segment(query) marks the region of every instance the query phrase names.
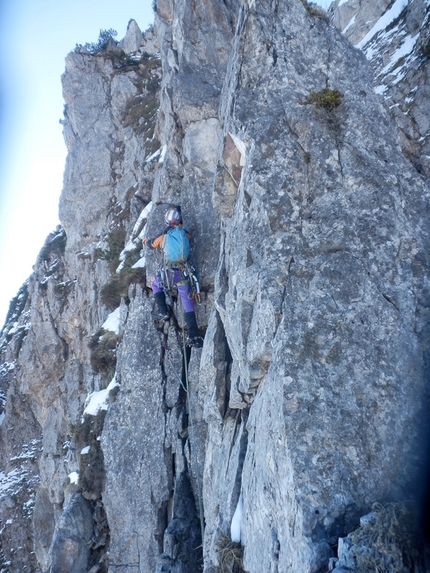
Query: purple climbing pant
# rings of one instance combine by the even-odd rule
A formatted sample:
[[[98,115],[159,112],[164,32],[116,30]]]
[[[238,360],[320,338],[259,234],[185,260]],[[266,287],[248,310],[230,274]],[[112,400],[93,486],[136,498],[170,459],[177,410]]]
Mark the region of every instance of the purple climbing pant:
[[[185,312],[191,312],[195,311],[195,306],[189,281],[181,276],[180,270],[174,269],[167,269],[166,272],[168,279],[169,285],[177,286],[178,292]],[[151,285],[154,294],[160,293],[164,292],[163,285],[160,273],[158,273],[153,279]],[[186,284],[177,284],[183,282]]]

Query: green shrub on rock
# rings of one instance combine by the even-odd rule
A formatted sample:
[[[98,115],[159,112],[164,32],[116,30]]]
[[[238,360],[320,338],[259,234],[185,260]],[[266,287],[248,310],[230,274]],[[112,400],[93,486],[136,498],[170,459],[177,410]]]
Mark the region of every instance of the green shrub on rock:
[[[342,102],[343,95],[337,90],[333,90],[329,88],[325,88],[319,91],[311,91],[304,103],[305,105],[314,104],[318,107],[326,109],[331,110],[339,106]]]
[[[102,328],[91,337],[89,345],[91,352],[90,362],[94,371],[108,377],[112,378],[115,372],[116,364],[116,350],[119,340],[119,336],[115,333],[111,331],[106,331]]]
[[[76,44],[74,51],[79,52],[83,49],[87,51],[92,54],[100,53],[106,48],[111,40],[115,41],[114,39],[117,35],[117,31],[113,29],[109,29],[107,30],[100,30],[99,36],[97,42],[85,43],[84,45],[80,44]]]
[[[146,269],[144,268],[130,269],[124,268],[119,275],[114,275],[111,281],[105,284],[101,289],[100,294],[102,303],[107,307],[105,308],[112,310],[118,307],[122,298],[128,299],[128,290],[131,284],[140,284],[142,288],[146,288]]]

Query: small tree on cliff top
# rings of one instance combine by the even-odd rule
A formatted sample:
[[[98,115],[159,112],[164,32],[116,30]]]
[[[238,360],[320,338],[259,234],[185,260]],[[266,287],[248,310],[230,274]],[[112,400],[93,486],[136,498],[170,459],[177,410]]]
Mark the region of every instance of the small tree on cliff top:
[[[117,31],[113,29],[106,30],[100,30],[98,41],[94,43],[85,43],[84,45],[80,44],[76,44],[75,51],[78,52],[82,49],[84,49],[91,53],[97,53],[103,51],[107,46],[110,40],[117,36]]]

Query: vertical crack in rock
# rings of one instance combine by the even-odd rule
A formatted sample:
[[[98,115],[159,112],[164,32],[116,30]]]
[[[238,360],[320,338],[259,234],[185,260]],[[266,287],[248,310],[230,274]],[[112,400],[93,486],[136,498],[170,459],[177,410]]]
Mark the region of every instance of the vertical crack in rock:
[[[224,418],[228,415],[231,387],[231,374],[233,359],[228,344],[224,334],[224,341],[225,353],[224,357],[220,356],[220,364],[224,371],[221,379],[216,381],[216,399],[222,418]]]
[[[194,418],[190,395],[193,391],[190,385],[189,372],[191,353],[191,349],[186,347],[185,352],[181,349],[174,354],[178,367],[177,373],[173,373],[174,365],[170,359],[170,375],[174,374],[174,380],[169,381],[167,375],[163,384],[173,383],[176,389],[177,400],[170,411],[181,423],[178,434],[181,444],[180,450],[173,456],[169,448],[166,449],[166,465],[170,464],[172,469],[170,489],[173,493],[172,497],[158,509],[159,545],[159,551],[160,555],[157,559],[156,571],[173,572],[179,567],[184,571],[191,573],[199,568],[202,562],[202,537],[200,531],[203,518],[201,502],[201,490],[199,461],[197,452],[199,435],[194,426],[198,422]],[[174,338],[180,343],[178,331]],[[171,335],[176,327],[170,330]],[[166,418],[166,429],[169,422]]]

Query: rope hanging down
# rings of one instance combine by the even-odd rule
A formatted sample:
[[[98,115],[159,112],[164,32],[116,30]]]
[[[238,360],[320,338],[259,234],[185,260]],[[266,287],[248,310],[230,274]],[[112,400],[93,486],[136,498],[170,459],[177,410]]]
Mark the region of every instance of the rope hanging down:
[[[165,351],[166,355],[172,368],[174,375],[179,382],[183,390],[187,393],[187,390],[182,380],[177,372],[176,373],[175,367],[169,353],[169,350],[166,344]],[[186,359],[184,356],[184,360]]]
[[[182,342],[183,364],[183,370],[185,381],[185,387],[182,379],[177,372],[170,355],[166,337],[162,342],[162,355],[159,361],[163,361],[166,356],[172,368],[173,373],[179,382],[186,395],[186,402],[189,416],[189,427],[191,466],[192,468],[194,458],[195,473],[197,485],[198,505],[200,522],[202,545],[204,541],[204,528],[203,513],[202,492],[200,482],[197,449],[197,442],[195,438],[194,425],[189,384],[187,351],[191,349],[187,347],[184,326],[182,326]],[[185,320],[184,316],[185,312],[182,304],[180,305],[183,316],[182,321],[184,325]],[[171,308],[174,308],[172,303]],[[171,300],[169,295],[170,302]]]
[[[183,346],[183,354],[185,378],[185,382],[187,399],[187,403],[189,415],[190,438],[191,462],[193,457],[193,450],[195,453],[195,470],[197,485],[199,511],[202,546],[204,542],[204,533],[203,510],[202,497],[199,473],[198,458],[194,429],[193,418],[191,406],[191,397],[189,389],[188,364],[186,353],[187,349],[186,345],[185,332],[184,328],[182,326]]]

